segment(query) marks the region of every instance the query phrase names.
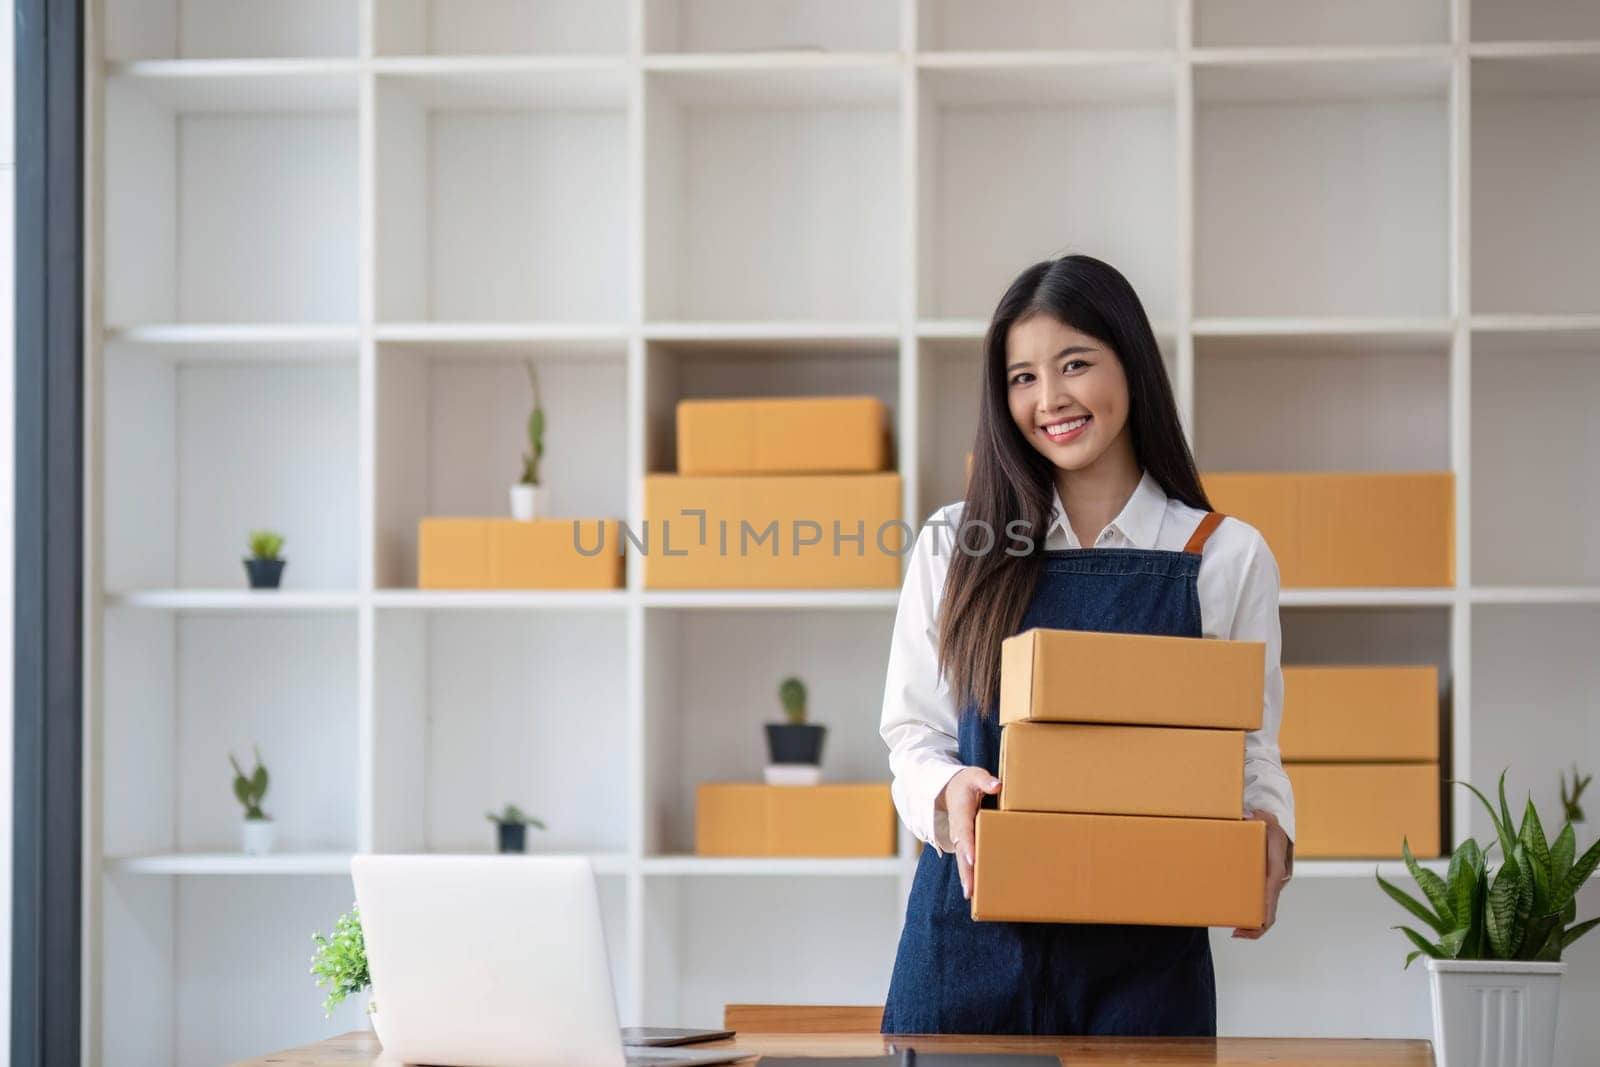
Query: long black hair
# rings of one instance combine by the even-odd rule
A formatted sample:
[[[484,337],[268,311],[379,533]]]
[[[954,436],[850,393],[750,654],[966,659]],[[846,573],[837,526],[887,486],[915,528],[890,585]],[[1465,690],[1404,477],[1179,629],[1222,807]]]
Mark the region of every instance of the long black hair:
[[[1043,540],[1049,526],[1055,465],[1027,442],[1012,419],[1008,398],[1007,339],[1012,326],[1037,314],[1048,315],[1110,347],[1123,368],[1129,392],[1128,428],[1136,461],[1170,496],[1192,507],[1211,511],[1181,425],[1169,378],[1145,310],[1127,278],[1109,264],[1087,255],[1070,255],[1037,263],[1022,271],[1002,296],[985,335],[978,425],[961,523],[984,523],[995,535],[993,552],[952,551],[940,613],[939,660],[957,700],[985,712],[998,700],[1000,642],[1016,630],[1034,589],[1043,559]],[[1007,552],[1006,530],[1025,530],[1035,549],[1024,556]]]

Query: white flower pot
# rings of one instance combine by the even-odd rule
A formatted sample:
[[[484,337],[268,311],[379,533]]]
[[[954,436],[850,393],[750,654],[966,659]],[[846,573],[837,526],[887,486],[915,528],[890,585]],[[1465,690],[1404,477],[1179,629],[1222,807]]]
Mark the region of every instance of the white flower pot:
[[[1425,959],[1430,978],[1436,1067],[1553,1067],[1556,1026],[1562,977],[1567,964],[1493,960],[1471,961]]]
[[[269,819],[244,819],[241,826],[242,849],[246,855],[265,855],[272,851],[275,835],[275,824]]]
[[[549,488],[518,483],[510,487],[510,503],[512,517],[517,520],[527,521],[550,516]]]

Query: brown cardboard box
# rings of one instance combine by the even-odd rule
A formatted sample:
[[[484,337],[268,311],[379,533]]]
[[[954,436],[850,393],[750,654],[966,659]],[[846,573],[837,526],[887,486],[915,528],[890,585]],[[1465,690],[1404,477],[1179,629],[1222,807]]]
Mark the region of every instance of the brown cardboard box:
[[[1454,481],[1451,472],[1417,473],[1233,473],[1205,475],[1202,482],[1215,509],[1254,525],[1267,541],[1279,565],[1282,587],[1437,587],[1454,585]]]
[[[1262,724],[1265,659],[1264,643],[1064,630],[1031,629],[1002,642],[1000,711],[1002,724],[1026,720],[1201,727],[1254,730]]]
[[[852,475],[799,475],[743,477],[689,477],[666,474],[646,475],[644,507],[649,541],[645,557],[645,585],[651,589],[818,588],[896,588],[900,580],[900,552],[909,551],[911,531],[900,518],[901,479],[897,473]],[[704,517],[683,512],[703,509]]]
[[[1296,827],[1295,853],[1298,858],[1398,858],[1404,838],[1417,858],[1440,856],[1440,774],[1437,764],[1286,764],[1295,799]]]
[[[624,583],[620,522],[607,519],[554,519],[530,521],[482,518],[426,518],[419,523],[419,589],[616,589]],[[588,557],[578,550],[578,543],[586,550],[602,549]],[[573,522],[579,523],[577,545],[574,541]]]
[[[1279,741],[1283,760],[1373,762],[1393,761],[1436,762],[1439,757],[1438,671],[1434,666],[1300,666],[1283,668],[1284,708]]]
[[[683,475],[724,475],[862,473],[882,471],[888,462],[885,409],[881,401],[872,397],[811,397],[750,399],[684,400],[677,405],[677,471]]]
[[[703,783],[697,787],[695,850],[702,856],[841,857],[892,856],[896,851],[895,813],[888,784],[830,784],[814,786],[771,786],[749,783]]]
[[[1232,819],[1242,818],[1244,731],[1228,730],[1022,722],[1008,725],[1001,732],[999,807],[1007,811],[1063,812]]]
[[[1265,919],[1266,823],[1257,821],[986,811],[978,815],[972,917],[977,920],[1106,923],[1257,928]]]

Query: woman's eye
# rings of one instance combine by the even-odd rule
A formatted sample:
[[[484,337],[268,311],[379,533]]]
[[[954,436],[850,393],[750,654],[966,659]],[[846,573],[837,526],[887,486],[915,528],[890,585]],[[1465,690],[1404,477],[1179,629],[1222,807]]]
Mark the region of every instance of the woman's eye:
[[[1032,379],[1031,373],[1023,372],[1013,377],[1012,384],[1015,385],[1025,384]]]
[[[1090,365],[1085,361],[1076,359],[1067,361],[1063,368],[1064,371],[1071,371],[1077,368],[1086,367]]]

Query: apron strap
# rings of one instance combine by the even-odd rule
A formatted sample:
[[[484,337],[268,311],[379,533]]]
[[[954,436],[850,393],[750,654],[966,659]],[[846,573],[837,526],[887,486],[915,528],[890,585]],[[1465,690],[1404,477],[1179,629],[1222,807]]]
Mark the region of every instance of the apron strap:
[[[1208,512],[1200,521],[1184,548],[1185,553],[1202,554],[1206,542],[1225,516],[1224,514],[1216,512]]]

